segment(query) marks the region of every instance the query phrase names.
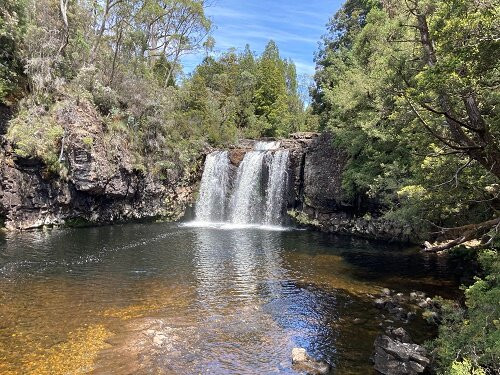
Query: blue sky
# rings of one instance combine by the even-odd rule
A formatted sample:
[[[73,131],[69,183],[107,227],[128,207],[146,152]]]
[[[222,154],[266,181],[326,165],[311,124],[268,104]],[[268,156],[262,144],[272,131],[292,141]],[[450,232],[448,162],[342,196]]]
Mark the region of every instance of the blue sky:
[[[291,58],[296,64],[298,74],[314,74],[314,54],[318,47],[318,42],[326,30],[325,26],[329,19],[341,6],[342,0],[246,0],[217,0],[205,11],[213,21],[214,27],[213,35],[216,41],[215,53],[234,47],[241,51],[248,42],[253,51],[260,54],[269,40],[272,39],[278,44],[282,58]],[[183,59],[184,71],[189,74],[202,59],[204,54],[185,56]]]

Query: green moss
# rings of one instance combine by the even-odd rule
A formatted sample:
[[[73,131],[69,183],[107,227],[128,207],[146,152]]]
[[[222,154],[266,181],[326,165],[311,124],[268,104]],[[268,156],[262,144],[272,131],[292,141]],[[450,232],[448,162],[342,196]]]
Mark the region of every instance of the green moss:
[[[85,227],[93,225],[93,223],[88,220],[84,218],[78,217],[79,218],[74,218],[66,220],[65,224],[69,227],[78,228]]]

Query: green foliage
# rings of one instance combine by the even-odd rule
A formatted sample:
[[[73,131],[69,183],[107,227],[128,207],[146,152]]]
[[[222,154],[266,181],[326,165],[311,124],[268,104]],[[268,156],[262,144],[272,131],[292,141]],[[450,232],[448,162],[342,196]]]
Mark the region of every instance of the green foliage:
[[[479,261],[484,271],[484,278],[479,278],[469,287],[465,289],[466,309],[461,308],[458,304],[449,301],[443,304],[443,314],[442,323],[439,329],[439,336],[432,344],[440,369],[450,374],[473,373],[493,373],[498,370],[498,365],[500,361],[500,258],[497,251],[486,250],[479,254]]]
[[[8,129],[7,138],[15,144],[15,152],[20,156],[24,158],[39,158],[48,166],[49,170],[56,172],[60,167],[58,160],[58,155],[60,141],[64,132],[63,128],[55,119],[53,113],[47,113],[42,107],[32,107],[28,110],[22,110],[15,119],[12,120]]]
[[[25,6],[26,4],[24,0],[0,0],[0,99],[0,103],[5,103],[9,95],[18,89],[23,79],[23,72],[22,57],[19,49],[26,27],[26,17]]]
[[[480,113],[492,135],[485,153],[498,147],[500,98],[497,91],[490,88],[496,85],[500,64],[498,30],[498,7],[491,2],[473,2],[462,0],[448,0],[437,2],[418,1],[414,2],[347,0],[343,7],[332,19],[323,47],[317,55],[316,85],[312,93],[314,114],[319,117],[320,127],[333,132],[337,143],[348,151],[351,159],[343,177],[343,186],[350,198],[365,194],[383,203],[385,213],[390,219],[408,222],[422,231],[429,230],[429,222],[444,226],[460,225],[487,220],[497,213],[494,201],[495,193],[487,190],[499,179],[486,168],[484,159],[462,150],[451,148],[434,135],[450,139],[453,135],[442,116],[425,109],[420,102],[438,108],[444,91],[454,114],[464,122],[470,121],[461,97],[472,91],[479,103]],[[431,67],[426,62],[427,56],[421,41],[416,14],[425,15],[429,25],[429,32],[434,43],[437,62]],[[474,133],[464,130],[465,134],[482,146],[486,141],[476,139]],[[493,154],[485,159],[496,160]]]
[[[298,86],[294,63],[280,59],[278,48],[274,42],[270,42],[260,58],[255,58],[248,45],[243,53],[238,54],[232,49],[217,58],[208,57],[199,65],[191,78],[180,91],[188,90],[183,116],[199,123],[203,133],[208,135],[208,141],[214,145],[222,145],[235,142],[239,136],[254,138],[265,136],[283,137],[300,128],[300,124],[304,122],[304,109],[298,95]]]
[[[95,140],[91,137],[87,136],[82,139],[82,141],[84,144],[85,145],[90,149],[92,148],[94,141]]]
[[[265,126],[263,130],[263,135],[268,136],[286,136],[290,131],[287,97],[287,73],[295,74],[295,71],[287,69],[286,62],[281,59],[276,44],[271,40],[266,47],[261,58],[258,63],[257,82],[256,89],[253,100],[255,106],[256,114],[260,120],[264,120]],[[296,81],[296,75],[288,79]]]
[[[466,359],[461,362],[455,361],[452,365],[450,371],[447,373],[450,375],[486,375],[486,373],[483,369],[479,368],[475,368],[469,360]]]
[[[231,50],[215,58],[208,55],[216,42],[210,37],[211,21],[205,16],[205,2],[201,0],[108,0],[67,2],[67,11],[60,7],[61,2],[52,0],[27,1],[23,0],[8,0],[0,9],[0,100],[4,100],[20,85],[20,76],[28,82],[30,94],[19,103],[17,116],[10,122],[7,136],[20,156],[41,159],[52,171],[60,171],[64,167],[58,163],[64,133],[62,125],[67,126],[67,121],[57,115],[59,106],[68,104],[72,111],[84,103],[84,112],[95,105],[101,117],[94,119],[106,125],[104,142],[125,145],[136,170],[142,172],[151,171],[167,178],[178,176],[197,156],[206,143],[216,146],[232,144],[241,136],[259,137],[263,135],[284,136],[291,131],[298,130],[306,118],[299,97],[294,63],[281,59],[276,45],[271,42],[261,58],[256,58],[248,45],[241,54]],[[180,70],[179,59],[183,54],[205,50],[208,56],[190,77],[181,82],[178,78]],[[92,150],[96,140],[87,135],[81,139],[85,146]],[[71,133],[76,129],[66,129]]]

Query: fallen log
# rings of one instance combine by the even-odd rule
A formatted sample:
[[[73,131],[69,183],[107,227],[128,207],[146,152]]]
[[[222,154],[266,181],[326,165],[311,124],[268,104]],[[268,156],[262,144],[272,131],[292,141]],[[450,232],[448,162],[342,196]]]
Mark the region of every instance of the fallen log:
[[[447,240],[432,244],[428,242],[424,242],[424,250],[427,252],[438,252],[447,250],[470,241],[478,239],[493,229],[497,232],[500,225],[500,217],[477,224],[469,224],[464,226],[453,228],[445,228],[440,232]]]

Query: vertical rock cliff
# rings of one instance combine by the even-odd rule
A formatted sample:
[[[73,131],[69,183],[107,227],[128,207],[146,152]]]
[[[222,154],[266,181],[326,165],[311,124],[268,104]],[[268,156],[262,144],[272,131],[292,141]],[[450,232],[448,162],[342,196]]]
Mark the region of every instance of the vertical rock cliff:
[[[184,214],[186,207],[194,202],[194,194],[201,175],[202,156],[194,169],[189,172],[175,170],[166,178],[135,168],[130,153],[124,152],[127,147],[118,140],[104,137],[105,131],[104,126],[90,108],[75,108],[76,113],[67,114],[65,125],[65,142],[63,148],[64,164],[68,167],[64,176],[52,176],[40,160],[20,158],[10,144],[4,140],[0,148],[0,219],[8,229],[27,229],[50,225],[89,223],[109,223],[134,219],[165,217],[174,220],[179,218]],[[287,139],[281,140],[279,148],[288,150],[289,166],[286,174],[288,190],[285,200],[290,217],[301,224],[324,231],[390,240],[407,241],[413,236],[410,229],[377,217],[377,202],[369,202],[364,196],[348,200],[342,186],[342,174],[348,162],[348,155],[342,150],[335,147],[330,133],[296,133]],[[234,182],[238,167],[246,154],[254,148],[255,140],[244,140],[228,150],[229,166],[228,176],[230,187]],[[76,121],[80,126],[73,126]]]
[[[51,172],[40,160],[20,157],[12,145],[0,136],[0,223],[3,222],[7,229],[29,229],[49,225],[96,223],[105,223],[162,216],[172,219],[181,218],[185,208],[193,199],[194,185],[198,178],[196,174],[199,168],[192,171],[172,170],[169,175],[147,172],[134,166],[133,156],[122,140],[110,137],[106,130],[105,125],[92,107],[82,104],[68,109],[59,119],[64,129],[64,139],[61,145],[63,170],[58,174]]]

